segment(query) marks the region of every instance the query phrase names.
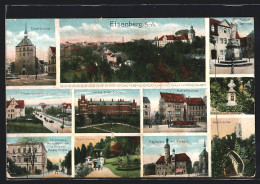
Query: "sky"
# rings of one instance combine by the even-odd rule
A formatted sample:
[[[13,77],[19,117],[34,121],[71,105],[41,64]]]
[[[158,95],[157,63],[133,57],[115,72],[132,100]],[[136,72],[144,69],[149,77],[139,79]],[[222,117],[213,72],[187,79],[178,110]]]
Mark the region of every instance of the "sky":
[[[170,154],[172,154],[172,149],[175,149],[175,154],[182,153],[186,153],[190,158],[192,162],[192,166],[195,161],[199,161],[199,154],[203,151],[204,147],[204,139],[206,143],[208,141],[207,140],[206,136],[155,136],[144,136],[143,139],[143,158],[144,164],[153,163],[155,163],[160,157],[165,155],[164,147],[166,143],[166,138],[168,137],[170,146]]]
[[[78,89],[74,90],[74,96],[75,106],[79,105],[78,104],[78,99],[81,98],[81,95],[84,94],[86,99],[89,100],[90,100],[91,97],[93,101],[99,101],[100,99],[100,98],[105,101],[111,101],[113,97],[113,100],[116,101],[119,99],[124,99],[124,101],[133,101],[134,98],[137,103],[137,105],[140,105],[140,101],[139,90],[137,89],[119,89],[121,90],[115,89],[97,89],[91,90],[93,89],[85,90],[84,89],[76,90]]]
[[[15,48],[20,42],[24,37],[25,25],[25,23],[27,23],[27,27],[28,37],[36,47],[36,56],[40,59],[47,61],[48,55],[48,47],[51,46],[55,46],[55,24],[54,19],[6,19],[6,58],[10,58],[13,62],[15,59]]]
[[[197,89],[193,88],[195,89],[144,89],[143,91],[143,95],[144,97],[148,97],[150,101],[151,111],[151,113],[155,113],[153,112],[158,111],[160,96],[160,92],[173,93],[180,94],[184,94],[185,96],[185,98],[190,97],[199,97],[203,98],[205,96],[206,92],[206,90],[204,89]]]
[[[217,121],[216,118],[212,118],[211,121],[211,135],[213,136],[218,134],[217,131],[217,126],[216,122],[218,122],[219,136],[221,138],[232,133],[234,133],[234,130],[237,123],[239,123],[241,124],[242,134],[242,139],[245,139],[250,137],[250,135],[255,134],[255,118],[217,118]]]
[[[160,37],[169,34],[173,34],[177,31],[183,29],[190,29],[191,26],[193,26],[197,36],[205,36],[205,29],[204,18],[91,18],[87,19],[60,19],[60,28],[61,44],[67,41],[72,42],[80,42],[85,41],[89,42],[106,41],[113,42],[111,41],[122,42],[123,36],[125,42],[130,41],[133,39],[153,39],[157,36]],[[121,25],[129,22],[133,24],[129,26],[118,26],[119,24]]]
[[[25,106],[28,105],[37,105],[40,103],[45,103],[51,105],[56,104],[60,104],[64,102],[67,103],[71,103],[71,91],[68,89],[7,89],[6,92],[6,99],[9,100],[12,98],[13,98],[16,100],[24,100]]]
[[[47,151],[47,158],[51,160],[54,163],[58,163],[60,158],[61,158],[61,161],[64,160],[65,155],[71,150],[71,137],[69,136],[59,136],[61,137],[54,136],[51,137],[47,136],[43,138],[47,139],[46,140],[44,143],[44,145]],[[7,137],[7,144],[14,143],[15,143],[22,137]]]
[[[250,17],[235,17],[234,19],[237,26],[237,30],[241,38],[242,37],[246,37],[250,32],[254,30],[254,19]],[[233,18],[222,17],[220,18],[213,18],[218,20],[220,21],[223,21],[225,19],[230,23],[231,23]]]

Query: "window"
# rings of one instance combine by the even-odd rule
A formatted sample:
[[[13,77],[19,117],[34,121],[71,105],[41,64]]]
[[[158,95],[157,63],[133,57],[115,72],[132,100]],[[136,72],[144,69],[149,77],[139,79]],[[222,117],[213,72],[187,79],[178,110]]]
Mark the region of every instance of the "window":
[[[25,65],[23,65],[23,68],[25,68]]]
[[[145,104],[145,108],[148,108],[147,104],[146,106]]]
[[[228,39],[224,38],[224,44],[227,44],[227,40]]]
[[[13,156],[13,161],[16,162],[16,158],[17,157]]]
[[[220,38],[220,41],[222,45],[223,43],[223,38]]]
[[[215,28],[213,24],[211,27],[211,31],[214,32],[215,30]]]
[[[219,38],[215,37],[215,42],[218,43],[218,39]]]
[[[18,50],[21,51],[21,48]]]
[[[24,46],[23,51],[25,51],[25,47]]]
[[[148,115],[148,113],[149,112],[145,111],[145,115]]]
[[[219,28],[219,32],[221,33],[222,32],[222,28],[220,26]]]
[[[168,104],[168,107],[172,107],[172,105],[170,104]]]
[[[29,50],[29,47],[27,47],[27,50]]]
[[[23,56],[25,56],[25,53],[23,53]]]
[[[18,160],[18,162],[21,162],[21,157],[19,155]]]
[[[31,153],[31,148],[29,148],[28,151],[28,153]]]
[[[228,32],[227,31],[225,27],[224,29],[224,33]]]
[[[181,111],[176,111],[175,114],[179,115],[180,113],[181,115]]]
[[[26,153],[26,148],[23,148],[23,153]]]
[[[223,50],[220,50],[220,55],[223,55]]]
[[[25,63],[25,60],[22,62]]]
[[[19,149],[21,148],[18,148],[18,152],[19,154],[21,150]]]
[[[11,112],[14,112],[14,109],[11,109]]]

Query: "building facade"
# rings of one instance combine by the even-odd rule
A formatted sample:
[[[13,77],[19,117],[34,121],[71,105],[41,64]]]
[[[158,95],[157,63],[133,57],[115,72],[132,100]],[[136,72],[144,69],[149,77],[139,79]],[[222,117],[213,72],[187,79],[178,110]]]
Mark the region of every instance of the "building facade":
[[[159,114],[164,116],[162,117],[164,117],[163,123],[165,124],[169,122],[176,121],[206,121],[206,105],[202,98],[190,98],[192,97],[187,98],[186,99],[184,94],[166,93],[162,93],[161,91],[160,95],[159,106]]]
[[[144,124],[150,123],[149,122],[151,118],[151,114],[150,114],[151,112],[150,101],[148,97],[143,97],[143,116]]]
[[[34,159],[34,171],[37,169],[42,171],[40,172],[47,172],[47,152],[45,147],[43,143],[27,143],[25,144],[15,143],[13,144],[7,144],[7,157],[11,159],[16,165],[27,169],[27,165],[28,166],[28,170],[31,174],[32,172],[32,167],[31,160]]]
[[[160,38],[156,40],[157,43],[155,44],[159,47],[164,47],[166,44],[175,42],[176,41],[181,41],[186,43],[190,43],[194,42],[195,38],[195,29],[194,31],[193,27],[192,25],[189,31],[188,29],[188,34],[184,33],[180,35],[164,35],[160,37]]]
[[[10,99],[12,100],[6,101],[6,119],[9,120],[15,119],[20,117],[24,117],[25,115],[25,107],[24,100],[15,100],[14,98]]]
[[[137,104],[134,99],[133,102],[129,101],[125,101],[122,99],[117,100],[119,101],[114,101],[112,98],[112,101],[105,101],[100,99],[99,101],[92,101],[92,97],[89,101],[85,97],[85,95],[81,95],[81,97],[82,98],[78,99],[78,113],[81,115],[87,115],[101,113],[106,116],[109,115],[128,115],[137,113]]]
[[[190,121],[197,121],[201,122],[202,121],[206,121],[206,105],[203,99],[201,98],[192,98],[188,97],[190,98],[186,98],[187,110],[187,120]]]
[[[212,36],[215,41],[215,45],[212,43],[210,43],[210,50],[216,50],[216,57],[220,59],[218,60],[225,60],[225,56],[227,51],[227,46],[229,41],[231,37],[231,24],[225,19],[222,21],[217,20],[212,18],[210,18],[210,36]],[[236,40],[238,44],[239,46],[240,44],[240,37],[237,31],[236,33]],[[212,54],[211,57],[212,59]]]
[[[206,144],[204,139],[204,148],[202,152],[200,153],[199,158],[199,169],[198,167],[200,175],[208,175],[208,153],[206,149]]]
[[[26,75],[34,75],[37,73],[38,69],[38,62],[36,56],[36,48],[28,37],[27,29],[27,25],[25,28],[24,37],[20,43],[16,46],[15,61],[15,72],[19,74]]]
[[[48,75],[56,75],[56,47],[53,47],[49,46],[48,53]]]
[[[166,143],[164,147],[165,155],[160,157],[156,162],[155,167],[155,171],[156,175],[164,175],[164,176],[168,175],[185,174],[189,174],[190,172],[191,165],[191,161],[189,157],[186,154],[186,153],[175,154],[175,149],[172,150],[172,154],[170,154],[170,146],[168,142],[168,137],[166,140]]]

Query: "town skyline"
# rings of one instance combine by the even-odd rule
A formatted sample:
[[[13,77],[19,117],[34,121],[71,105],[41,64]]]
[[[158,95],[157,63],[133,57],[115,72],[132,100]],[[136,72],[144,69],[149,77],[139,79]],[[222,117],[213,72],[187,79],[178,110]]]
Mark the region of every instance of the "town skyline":
[[[175,34],[176,31],[184,29],[189,29],[192,25],[197,34],[195,35],[201,36],[205,36],[204,18],[98,18],[93,18],[89,19],[60,19],[60,27],[61,43],[70,42],[80,42],[84,41],[91,42],[122,42],[123,39],[125,43],[135,39],[152,39],[165,35],[170,35]],[[131,26],[119,26],[119,24],[130,25]]]
[[[64,102],[69,103],[71,103],[71,91],[68,89],[9,89],[7,90],[6,91],[6,100],[9,100],[13,98],[16,100],[24,100],[25,102],[25,106],[36,105],[37,105],[40,103],[44,103],[50,105],[56,104],[60,104]]]
[[[27,27],[28,37],[36,47],[36,55],[40,60],[42,59],[46,62],[47,62],[48,54],[48,47],[50,46],[54,46],[54,48],[56,44],[55,41],[55,24],[54,19],[7,19],[6,22],[6,58],[13,60],[11,61],[15,61],[15,52],[16,54],[15,48],[21,41],[24,38],[25,26],[27,23]]]
[[[137,89],[123,89],[119,90],[115,89],[96,89],[92,90],[92,89],[87,90],[82,89],[78,90],[75,90],[74,93],[74,102],[75,106],[78,106],[78,99],[81,98],[81,95],[85,95],[85,98],[88,100],[92,99],[92,101],[98,101],[101,99],[107,101],[111,101],[112,99],[115,101],[119,101],[117,100],[121,99],[125,101],[131,101],[135,100],[136,103],[137,101],[137,105],[140,105],[140,97],[139,90]]]
[[[206,90],[202,88],[199,88],[195,89],[195,88],[193,89],[157,89],[144,89],[143,92],[143,96],[146,97],[150,100],[151,114],[159,110],[158,108],[159,108],[160,93],[171,93],[180,94],[184,94],[185,98],[192,97],[200,97],[203,99],[204,96],[206,96]]]
[[[144,136],[143,139],[143,146],[144,144],[143,151],[143,160],[144,164],[153,163],[155,163],[159,158],[161,156],[165,155],[165,152],[164,147],[166,143],[166,138],[170,139],[169,140],[170,150],[170,154],[172,154],[172,149],[175,149],[175,154],[184,153],[186,153],[190,158],[193,164],[194,162],[199,160],[199,155],[204,148],[204,140],[206,144],[207,147],[207,137],[205,136]]]

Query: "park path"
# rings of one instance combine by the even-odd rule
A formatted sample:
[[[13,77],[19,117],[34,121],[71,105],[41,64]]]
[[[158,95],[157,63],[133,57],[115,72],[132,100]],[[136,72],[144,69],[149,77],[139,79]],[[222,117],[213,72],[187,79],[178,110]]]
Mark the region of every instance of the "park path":
[[[59,178],[64,177],[69,177],[65,175],[60,173],[55,174],[55,171],[52,172],[44,176],[44,178],[57,178],[55,177]]]
[[[109,178],[107,177],[120,177],[116,175],[108,168],[104,167],[103,166],[102,170],[95,170],[91,172],[91,173],[86,176],[87,177],[94,177],[92,178],[97,177],[102,178],[102,177],[106,178],[105,177]]]

